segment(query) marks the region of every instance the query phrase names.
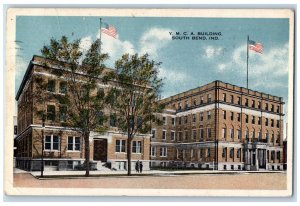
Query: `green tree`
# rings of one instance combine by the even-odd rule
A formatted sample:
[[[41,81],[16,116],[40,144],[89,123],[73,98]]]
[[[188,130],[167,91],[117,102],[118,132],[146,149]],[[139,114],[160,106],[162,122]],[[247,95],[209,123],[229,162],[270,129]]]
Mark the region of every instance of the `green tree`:
[[[108,55],[100,53],[101,43],[99,39],[93,42],[87,51],[82,51],[80,47],[80,40],[77,40],[70,42],[67,37],[63,36],[60,40],[57,40],[52,38],[49,45],[43,47],[41,51],[42,54],[45,59],[44,65],[50,68],[54,68],[53,73],[63,80],[65,85],[60,93],[55,96],[57,100],[64,109],[64,114],[60,115],[64,117],[65,122],[65,126],[71,127],[79,131],[83,137],[84,143],[86,176],[89,176],[90,170],[90,152],[89,137],[91,131],[102,131],[106,129],[103,125],[103,121],[105,118],[103,111],[105,102],[104,100],[105,96],[103,89],[97,87],[97,83],[101,82],[101,78],[105,69],[104,61],[108,59]]]
[[[131,175],[131,143],[137,133],[141,133],[142,134],[149,133],[151,129],[151,122],[161,123],[156,117],[155,114],[161,112],[164,107],[156,101],[159,100],[162,86],[162,79],[160,79],[158,75],[159,71],[158,68],[161,63],[150,60],[147,54],[141,56],[135,55],[124,54],[121,59],[117,60],[115,63],[115,71],[111,72],[106,76],[107,80],[111,80],[115,82],[107,96],[107,104],[110,108],[110,111],[116,115],[117,127],[123,132],[127,134],[127,159],[128,167],[127,165],[128,175]]]

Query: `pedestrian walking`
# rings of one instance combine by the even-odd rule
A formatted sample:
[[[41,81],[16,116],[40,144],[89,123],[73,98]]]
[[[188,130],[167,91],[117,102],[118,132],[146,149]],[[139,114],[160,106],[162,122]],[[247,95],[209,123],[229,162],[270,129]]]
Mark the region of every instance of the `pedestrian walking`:
[[[139,161],[140,160],[138,160],[135,165],[135,169],[138,174],[139,171],[139,166],[140,168]]]
[[[140,161],[139,166],[140,173],[142,173],[143,167],[143,163],[141,162]]]

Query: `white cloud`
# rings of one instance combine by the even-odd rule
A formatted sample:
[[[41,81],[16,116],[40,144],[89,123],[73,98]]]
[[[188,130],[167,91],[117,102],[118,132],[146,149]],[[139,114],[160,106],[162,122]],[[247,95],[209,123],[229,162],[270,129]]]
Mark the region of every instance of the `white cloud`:
[[[163,68],[160,68],[159,71],[159,77],[162,78],[166,79],[168,81],[176,83],[176,84],[179,83],[185,82],[189,76],[186,74],[182,72],[179,71],[181,70],[171,70]]]
[[[249,66],[248,64],[249,72],[249,79],[252,79],[253,87],[256,88],[262,87],[271,88],[286,87],[287,85],[281,80],[284,75],[287,75],[288,71],[288,44],[284,44],[286,45],[271,48],[266,52],[262,54],[257,53],[249,50]],[[242,45],[234,50],[231,57],[229,61],[218,64],[216,68],[217,72],[234,72],[239,75],[244,75],[246,71],[246,67],[247,59],[246,49],[244,45]]]
[[[204,52],[203,57],[210,59],[213,57],[215,57],[221,55],[223,52],[223,48],[221,47],[216,47],[209,45],[204,48]]]
[[[142,54],[148,53],[152,58],[156,58],[158,55],[159,50],[166,46],[170,41],[171,39],[169,32],[173,32],[172,31],[171,29],[163,28],[152,28],[143,34],[140,40],[140,51],[138,51]]]
[[[218,70],[221,71],[225,70],[227,66],[226,64],[219,64],[218,66]]]

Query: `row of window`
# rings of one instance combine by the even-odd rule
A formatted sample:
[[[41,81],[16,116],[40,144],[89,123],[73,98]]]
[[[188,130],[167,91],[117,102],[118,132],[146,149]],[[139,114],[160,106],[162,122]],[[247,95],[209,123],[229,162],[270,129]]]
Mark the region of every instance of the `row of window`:
[[[223,148],[222,152],[222,156],[223,158],[227,158],[227,147],[226,147],[224,148]],[[230,153],[229,157],[232,158],[234,157],[234,148],[230,148]],[[240,158],[241,156],[241,149],[237,149],[236,158]]]
[[[49,150],[53,151],[56,150],[60,150],[60,137],[56,135],[46,135],[45,138],[44,146],[45,150]],[[80,151],[80,146],[81,144],[80,137],[70,136],[68,136],[68,145],[67,147],[68,151]]]
[[[178,141],[187,140],[189,136],[189,132],[187,131],[182,132],[181,130],[180,132],[179,130],[177,139]],[[176,139],[176,135],[175,131],[170,131],[170,140],[173,141]],[[212,138],[212,130],[211,128],[207,128],[207,133],[206,131],[207,137],[208,139]],[[167,130],[163,130],[162,132],[162,136],[161,138],[162,140],[166,140],[167,138]],[[200,129],[199,132],[200,139],[203,139],[204,137],[204,129]],[[197,137],[197,130],[192,130],[192,139],[196,139]],[[152,130],[152,138],[157,138],[156,134],[156,130]]]
[[[242,138],[241,130],[239,129],[236,130],[236,132],[235,134],[235,130],[233,129],[229,129],[229,137],[232,139],[234,139],[236,134],[237,134],[237,138],[240,139]],[[222,131],[222,137],[225,139],[227,139],[227,128],[223,128]],[[268,131],[266,134],[265,132],[265,140],[269,142],[270,135]],[[273,132],[271,135],[270,143],[274,143],[275,135]],[[249,134],[249,130],[245,131],[245,139],[249,139],[250,135]],[[260,130],[257,134],[258,139],[260,140],[262,139],[262,135]],[[281,135],[277,134],[276,143],[280,143],[280,136]],[[252,139],[254,139],[256,138],[255,133],[256,133],[255,130],[252,133]]]
[[[223,93],[222,101],[234,104],[241,105],[241,97],[238,96],[235,102],[234,98],[234,95],[230,95],[229,100],[226,93]],[[207,103],[211,103],[212,101],[212,94],[207,94],[207,100],[208,101],[204,102],[204,96],[200,96],[200,97],[199,104],[198,101],[195,97],[192,101],[192,106],[197,106],[198,104],[202,105],[201,104]],[[248,98],[245,98],[244,104],[243,105],[247,107],[251,107],[250,106],[253,108],[262,109],[261,102],[262,101],[259,101],[251,100],[251,106]],[[181,102],[177,103],[177,107],[178,110],[187,109],[190,107],[189,103],[189,99],[184,102],[184,107]],[[268,111],[275,112],[275,108],[274,104],[265,103],[265,105],[264,110]],[[277,113],[280,113],[280,107],[281,106],[277,105],[276,110]],[[173,103],[173,108],[176,108],[176,105],[174,104]]]
[[[49,79],[48,82],[47,87],[47,91],[52,92],[56,92],[56,80],[53,80]],[[59,82],[59,93],[64,94],[66,94],[67,90],[67,86],[66,82]]]
[[[159,154],[160,157],[167,157],[167,147],[160,147]],[[151,150],[151,156],[154,157],[156,156],[157,152],[157,148],[155,146],[151,146],[150,152]]]
[[[120,152],[125,153],[126,151],[126,140],[116,140],[116,146],[115,150],[116,152]],[[132,153],[142,153],[142,141],[132,141]]]

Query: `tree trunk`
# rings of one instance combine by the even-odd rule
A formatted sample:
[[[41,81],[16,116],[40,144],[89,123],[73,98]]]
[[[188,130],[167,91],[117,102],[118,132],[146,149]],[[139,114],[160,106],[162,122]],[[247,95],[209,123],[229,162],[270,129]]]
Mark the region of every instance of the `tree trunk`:
[[[85,155],[86,171],[85,176],[88,177],[90,172],[90,152],[89,137],[89,133],[85,133],[84,135],[85,145]]]
[[[129,134],[128,133],[127,146],[127,163],[128,161],[127,172],[129,173],[127,173],[129,177],[131,174],[131,138]]]

